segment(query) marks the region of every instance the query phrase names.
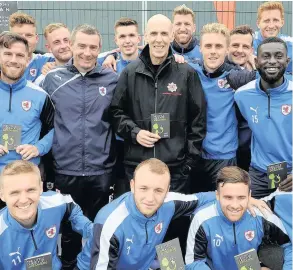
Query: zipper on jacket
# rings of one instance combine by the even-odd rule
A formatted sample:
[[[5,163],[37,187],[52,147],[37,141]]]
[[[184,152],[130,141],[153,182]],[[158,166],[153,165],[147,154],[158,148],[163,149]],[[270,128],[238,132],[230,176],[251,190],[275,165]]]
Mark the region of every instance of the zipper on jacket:
[[[83,109],[82,116],[83,128],[84,134],[83,134],[82,151],[82,172],[83,174],[81,175],[85,176],[84,171],[85,173],[85,88],[87,87],[83,87]],[[85,83],[85,79],[83,75],[82,81]]]
[[[270,120],[270,91],[267,92],[268,100],[268,117]]]
[[[157,97],[158,83],[158,78],[156,75],[155,82],[155,115],[157,112]],[[157,143],[154,143],[154,149],[153,147],[154,151],[154,158],[156,157],[155,144]]]
[[[10,92],[9,105],[9,112],[11,112],[12,96],[12,88],[10,84]]]
[[[35,250],[39,250],[38,249],[33,233],[33,230],[30,230],[31,235],[35,249]]]
[[[237,244],[236,237],[235,224],[236,223],[233,223],[233,227],[234,239],[234,244],[236,245]]]
[[[145,225],[146,239],[146,245],[148,242],[148,238],[147,225],[148,222],[146,222]]]

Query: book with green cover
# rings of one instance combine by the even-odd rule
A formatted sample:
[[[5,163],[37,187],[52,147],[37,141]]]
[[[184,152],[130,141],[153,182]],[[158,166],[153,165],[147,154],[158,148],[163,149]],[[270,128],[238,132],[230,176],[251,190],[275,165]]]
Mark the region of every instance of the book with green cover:
[[[7,124],[3,124],[2,127],[2,133],[1,144],[9,150],[15,150],[17,146],[19,146],[21,143],[21,126],[19,125]]]
[[[238,255],[234,256],[238,269],[239,270],[261,270],[260,263],[258,258],[257,253],[255,249],[252,249]]]
[[[182,253],[179,242],[178,238],[176,238],[172,240],[161,244],[156,246],[156,250],[157,254],[160,264],[160,269],[163,270],[170,270],[168,269],[177,270],[184,270],[185,268]]]
[[[279,163],[271,164],[267,166],[268,184],[269,189],[271,189],[278,188],[281,181],[282,181],[287,178],[287,162],[284,161]]]
[[[170,118],[169,113],[158,113],[154,114],[151,114],[151,121],[152,131],[150,132],[157,134],[162,138],[170,138]]]

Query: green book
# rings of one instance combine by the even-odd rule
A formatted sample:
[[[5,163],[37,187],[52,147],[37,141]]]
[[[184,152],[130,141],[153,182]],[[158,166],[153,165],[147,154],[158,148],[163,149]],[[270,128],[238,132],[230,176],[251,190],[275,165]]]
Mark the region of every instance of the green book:
[[[234,256],[238,269],[239,270],[261,270],[260,263],[258,258],[257,253],[255,249],[252,249],[238,255]]]
[[[25,259],[26,269],[27,270],[52,270],[52,256],[50,252],[46,253],[44,253],[36,256]]]
[[[274,189],[279,187],[280,182],[287,178],[287,162],[283,162],[272,164],[267,166],[268,184],[269,189]]]
[[[154,114],[151,114],[151,121],[152,131],[150,132],[157,134],[162,138],[170,138],[170,118],[169,113],[158,113]]]
[[[185,268],[182,253],[179,242],[178,238],[176,238],[172,240],[161,244],[156,246],[156,250],[158,257],[160,263],[161,269],[184,270]]]
[[[7,124],[3,124],[2,127],[2,133],[1,144],[9,150],[15,150],[17,146],[19,146],[21,143],[21,126],[19,125]]]

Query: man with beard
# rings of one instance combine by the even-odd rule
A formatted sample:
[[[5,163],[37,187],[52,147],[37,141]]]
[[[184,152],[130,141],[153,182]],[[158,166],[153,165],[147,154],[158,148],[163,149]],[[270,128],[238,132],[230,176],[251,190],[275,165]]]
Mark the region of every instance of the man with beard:
[[[72,57],[72,53],[70,49],[70,43],[69,45],[70,37],[70,32],[66,25],[62,23],[54,23],[47,25],[44,30],[44,36],[46,40],[46,45],[45,45],[49,53],[52,53],[55,58],[55,62],[48,63],[45,65],[50,65],[49,68],[52,68],[62,66],[66,64],[70,59]],[[35,80],[35,84],[39,85],[44,78],[46,76],[42,74]]]
[[[289,58],[291,59],[288,65],[287,64],[286,72],[292,74],[292,52],[293,38],[286,35],[280,34],[281,28],[285,25],[284,14],[284,8],[282,4],[283,3],[271,1],[270,2],[266,2],[260,5],[258,9],[257,18],[257,25],[260,30],[255,33],[253,45],[255,54],[256,56],[258,47],[263,40],[269,37],[278,37],[282,39],[286,44],[288,49],[287,53]]]
[[[0,89],[1,93],[0,106],[0,115],[1,137],[5,145],[0,145],[0,169],[10,162],[18,159],[29,160],[38,165],[40,161],[40,156],[44,155],[51,149],[53,137],[53,122],[54,112],[53,105],[48,95],[41,88],[26,80],[25,71],[28,61],[29,47],[27,41],[19,35],[11,33],[6,33],[0,37],[0,60],[1,72]],[[19,145],[14,145],[15,149],[9,151],[8,148],[12,141],[12,138],[9,138],[4,134],[5,130],[15,130],[18,129],[21,137]],[[45,135],[40,139],[40,132]]]
[[[199,47],[199,41],[195,38],[194,34],[196,30],[196,26],[194,22],[195,20],[195,16],[194,12],[183,4],[183,5],[176,7],[173,12],[173,20],[174,40],[171,45],[172,50],[174,54],[178,54],[183,56],[187,62],[191,62],[196,63],[202,61],[202,56]]]
[[[50,149],[52,145],[53,135],[53,121],[54,111],[53,106],[49,97],[43,90],[26,80],[25,72],[28,61],[29,48],[28,43],[25,39],[18,35],[7,32],[1,35],[0,40],[0,65],[1,69],[0,92],[1,97],[0,102],[0,136],[2,143],[0,143],[0,170],[7,164],[17,159],[29,160],[39,166],[41,156],[45,155]],[[20,141],[19,145],[15,145],[15,150],[8,147],[11,143],[12,138],[8,138],[8,135],[3,133],[8,129],[14,129],[15,127],[19,130]],[[42,131],[43,137],[39,138]]]
[[[42,67],[45,63],[54,61],[54,58],[50,55],[35,54],[34,52],[36,48],[39,38],[37,32],[35,19],[31,16],[20,12],[16,12],[9,17],[9,28],[11,32],[19,34],[27,40],[29,46],[28,61],[28,65],[25,71],[25,75],[27,80],[34,82],[41,74]]]
[[[243,116],[247,121],[252,133],[251,153],[252,157],[249,172],[252,182],[252,196],[258,198],[266,196],[275,190],[268,188],[268,183],[267,166],[276,163],[286,161],[288,169],[289,175],[286,180],[280,182],[280,189],[285,191],[292,190],[292,177],[291,173],[292,169],[292,97],[293,83],[283,76],[290,60],[287,54],[287,45],[281,38],[274,37],[265,39],[258,47],[256,62],[256,66],[260,74],[260,78],[247,84],[239,89],[235,94],[235,100]]]

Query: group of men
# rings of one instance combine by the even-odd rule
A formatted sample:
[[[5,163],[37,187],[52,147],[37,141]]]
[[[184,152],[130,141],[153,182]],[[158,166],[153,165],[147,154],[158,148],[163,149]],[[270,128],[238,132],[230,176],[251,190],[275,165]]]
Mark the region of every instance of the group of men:
[[[234,255],[273,242],[283,247],[283,260],[273,260],[282,269],[290,269],[292,250],[290,231],[293,225],[289,220],[292,195],[292,38],[278,34],[284,23],[284,9],[280,2],[266,2],[259,7],[257,21],[260,30],[256,34],[248,25],[238,26],[230,32],[223,24],[213,23],[202,26],[199,42],[195,37],[195,13],[184,5],[174,8],[173,21],[160,13],[150,18],[144,33],[145,47],[139,50],[140,38],[137,21],[123,17],[115,23],[115,42],[119,48],[118,52],[110,52],[101,57],[102,38],[97,28],[86,24],[78,26],[71,32],[63,23],[49,24],[44,31],[48,54],[40,55],[33,54],[38,40],[35,20],[27,14],[17,13],[10,16],[10,31],[0,35],[1,96],[0,105],[1,144],[0,149],[0,183],[1,199],[8,205],[0,213],[0,240],[9,243],[8,249],[1,249],[0,269],[24,269],[27,258],[51,251],[53,269],[61,269],[61,264],[57,256],[57,235],[62,227],[62,251],[61,260],[63,269],[154,269],[155,246],[178,235],[188,269],[235,269]],[[279,186],[280,192],[268,188],[267,165],[287,161],[288,176]],[[252,198],[262,198],[272,193],[276,199],[286,197],[287,202],[271,208],[274,213],[258,213],[254,218],[246,211],[249,204],[263,208],[265,204]],[[226,242],[213,247],[214,235],[228,236]],[[55,189],[67,196],[51,191],[42,193],[41,176],[48,189]],[[190,227],[186,246],[189,216],[196,210]],[[81,237],[88,239],[81,253]],[[116,199],[108,204],[113,187]],[[262,260],[263,266],[274,268],[271,263]],[[251,231],[253,235],[247,240],[246,231]]]

